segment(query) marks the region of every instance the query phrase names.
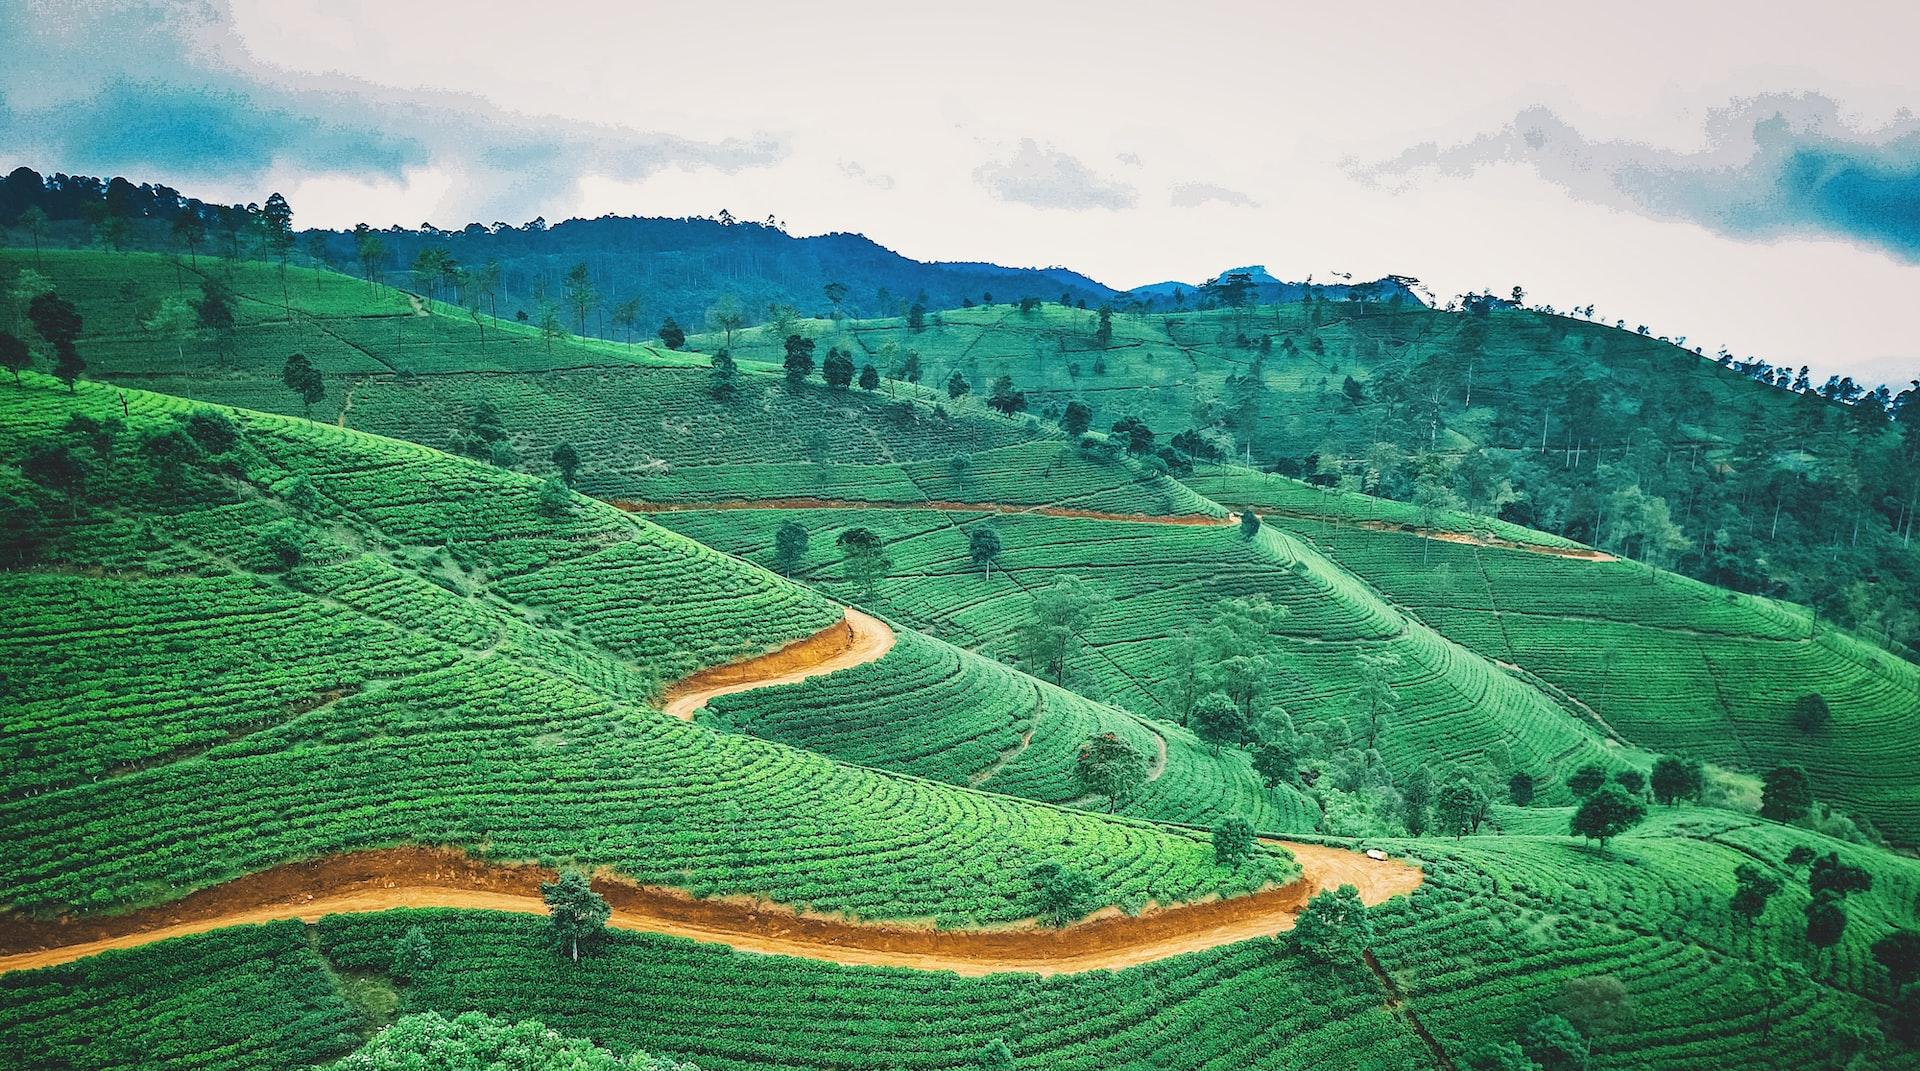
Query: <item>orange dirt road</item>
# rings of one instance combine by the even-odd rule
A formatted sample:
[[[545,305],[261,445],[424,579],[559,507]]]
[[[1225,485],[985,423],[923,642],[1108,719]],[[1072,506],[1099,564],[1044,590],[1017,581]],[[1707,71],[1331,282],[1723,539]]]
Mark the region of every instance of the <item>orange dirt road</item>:
[[[681,720],[690,720],[696,711],[718,696],[791,683],[878,660],[890,650],[896,639],[891,629],[877,618],[848,607],[841,622],[772,652],[700,671],[672,686],[666,693],[663,712]]]
[[[974,976],[1005,972],[1060,973],[1125,967],[1287,931],[1308,898],[1318,889],[1354,883],[1369,906],[1419,887],[1421,870],[1401,861],[1372,861],[1357,852],[1270,840],[1292,851],[1306,872],[1299,881],[1247,896],[1158,909],[1131,918],[1110,910],[1062,930],[1030,924],[993,930],[937,930],[927,926],[863,923],[752,903],[740,898],[698,900],[679,890],[640,886],[606,875],[594,883],[613,908],[609,926],[726,944],[740,951],[791,956],[847,965],[943,970]],[[270,869],[200,891],[178,901],[124,915],[70,920],[0,919],[0,972],[61,964],[98,953],[238,925],[293,918],[312,921],[329,914],[433,907],[545,914],[538,886],[554,872],[534,865],[482,863],[456,850],[404,847],[350,853]]]

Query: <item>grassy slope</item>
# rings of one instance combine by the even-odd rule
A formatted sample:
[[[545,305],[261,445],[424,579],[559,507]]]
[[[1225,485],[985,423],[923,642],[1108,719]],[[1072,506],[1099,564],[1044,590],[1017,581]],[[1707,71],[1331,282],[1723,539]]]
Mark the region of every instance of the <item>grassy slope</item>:
[[[1489,658],[1522,667],[1596,710],[1618,735],[1648,750],[1685,754],[1757,774],[1787,762],[1806,767],[1820,796],[1873,821],[1890,837],[1907,844],[1920,836],[1920,789],[1912,775],[1920,765],[1920,669],[1846,632],[1815,628],[1803,607],[1726,591],[1631,562],[1574,560],[1502,548],[1464,546],[1403,534],[1295,518],[1279,522],[1376,586],[1388,599],[1446,636]],[[1809,692],[1824,695],[1835,714],[1831,728],[1810,737],[1788,722],[1793,704]]]
[[[524,325],[469,317],[466,311],[433,304],[432,315],[416,315],[405,293],[331,273],[289,267],[285,303],[276,267],[202,259],[197,270],[154,255],[47,251],[38,269],[81,309],[87,328],[81,345],[92,377],[267,411],[302,413],[301,403],[280,381],[281,364],[291,352],[303,352],[326,377],[326,393],[312,417],[349,426],[444,449],[482,400],[496,406],[525,471],[552,473],[548,455],[561,442],[572,443],[581,456],[580,488],[599,497],[686,501],[804,495],[894,502],[979,495],[982,500],[1066,504],[1113,511],[1200,512],[1210,507],[1175,482],[1123,462],[1091,463],[1041,424],[991,415],[978,401],[935,406],[935,394],[903,383],[875,392],[828,389],[816,377],[798,393],[787,390],[776,368],[744,363],[736,398],[713,400],[705,356],[589,339],[544,340]],[[199,298],[203,277],[230,276],[240,323],[227,338],[158,339],[141,326],[169,297]],[[970,471],[947,460],[960,453],[979,457]]]
[[[326,919],[309,942],[292,926],[231,930],[9,978],[0,995],[0,1036],[51,1045],[77,1067],[100,1067],[81,1040],[98,1035],[141,1038],[153,1066],[242,1067],[273,1050],[290,1066],[345,1049],[337,997],[316,971],[323,963],[349,977],[385,982],[395,941],[411,924],[428,932],[436,967],[401,993],[402,1010],[481,1010],[507,1017],[532,1017],[623,1051],[637,1048],[692,1059],[709,1068],[947,1067],[995,1039],[1005,1039],[1022,1065],[1078,1070],[1120,1066],[1395,1069],[1433,1066],[1434,1059],[1359,964],[1314,965],[1287,945],[1256,941],[1116,973],[964,979],[920,972],[836,967],[636,934],[615,934],[605,955],[574,966],[552,955],[539,920],[475,912],[396,912]],[[1627,987],[1630,1013],[1604,1035],[1590,1067],[1607,1071],[1692,1071],[1703,1066],[1801,1070],[1840,1050],[1837,1027],[1874,1021],[1886,981],[1864,949],[1891,926],[1914,926],[1920,866],[1792,829],[1678,808],[1601,852],[1554,837],[1486,837],[1412,844],[1430,873],[1422,889],[1375,912],[1377,956],[1408,1004],[1454,1063],[1483,1040],[1515,1037],[1535,1018],[1556,1011],[1566,981],[1610,973]],[[1805,878],[1777,862],[1801,843],[1872,867],[1877,888],[1850,898],[1848,935],[1833,955],[1809,952],[1796,934]],[[224,1037],[288,1000],[315,1011],[231,1049],[193,1050],[194,1032],[154,1037],[144,1009],[156,1006],[197,1012],[206,1036]],[[1736,864],[1758,861],[1790,883],[1751,932],[1729,922],[1723,906]],[[1750,960],[1799,961],[1770,1016]],[[275,963],[290,983],[285,995],[207,980],[251,978],[241,960]],[[1920,1067],[1920,1057],[1885,1047],[1865,1053],[1866,1067]]]
[[[771,560],[773,531],[792,520],[813,532],[811,557],[798,576],[846,598],[856,594],[841,577],[831,533],[861,524],[886,537],[894,574],[878,585],[876,606],[951,642],[994,652],[1011,651],[1010,632],[1026,618],[1032,593],[1064,575],[1085,578],[1106,596],[1071,667],[1071,685],[1150,718],[1178,719],[1172,687],[1186,660],[1175,640],[1204,628],[1220,600],[1260,594],[1288,610],[1274,644],[1283,670],[1266,678],[1258,704],[1287,710],[1301,728],[1334,720],[1359,731],[1357,654],[1385,650],[1403,659],[1391,674],[1401,704],[1378,745],[1390,765],[1401,771],[1438,759],[1473,759],[1504,743],[1516,767],[1556,780],[1587,761],[1616,765],[1638,760],[1609,746],[1592,726],[1493,664],[1399,611],[1352,574],[1271,525],[1250,542],[1234,527],[1165,526],[1017,514],[991,517],[930,511],[769,511],[666,513],[662,521],[701,541],[764,563]],[[1002,540],[1000,566],[990,581],[966,558],[968,527],[991,524]]]
[[[600,504],[576,498],[564,519],[540,511],[536,481],[406,444],[260,413],[247,417],[245,477],[196,470],[176,499],[157,500],[135,439],[171,425],[186,402],[87,384],[74,396],[36,375],[23,387],[0,387],[0,482],[23,493],[16,459],[79,412],[105,418],[132,404],[117,453],[97,466],[85,506],[42,551],[42,565],[0,573],[10,624],[0,632],[0,660],[21,702],[8,713],[9,779],[0,896],[15,906],[108,905],[163,900],[225,876],[316,853],[399,842],[480,846],[497,856],[604,863],[642,880],[869,915],[1008,921],[1035,913],[1030,866],[1054,857],[1096,877],[1109,903],[1173,902],[1287,873],[1282,859],[1232,875],[1214,866],[1207,839],[842,767],[812,754],[668,720],[645,710],[660,683],[690,670],[818,630],[838,611],[813,593]],[[260,546],[263,529],[286,522],[302,529],[307,561],[280,575]],[[305,511],[288,498],[303,475],[317,494]],[[690,792],[719,778],[738,791]],[[792,867],[794,858],[833,859],[833,866]]]

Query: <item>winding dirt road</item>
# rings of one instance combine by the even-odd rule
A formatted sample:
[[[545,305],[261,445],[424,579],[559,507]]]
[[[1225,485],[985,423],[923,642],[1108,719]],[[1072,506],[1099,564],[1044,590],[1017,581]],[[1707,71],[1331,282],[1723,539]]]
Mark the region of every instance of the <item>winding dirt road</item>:
[[[1289,930],[1307,899],[1320,888],[1354,883],[1368,905],[1414,890],[1422,879],[1417,867],[1323,846],[1269,841],[1292,850],[1308,876],[1287,885],[1248,896],[1156,909],[1131,917],[1109,910],[1065,929],[1046,929],[1033,922],[992,930],[939,930],[923,925],[859,923],[731,898],[698,900],[679,890],[636,885],[608,875],[594,881],[613,909],[609,926],[725,944],[742,951],[793,956],[840,964],[942,970],[973,976],[1005,972],[1058,973],[1121,968]],[[61,921],[10,919],[0,929],[0,972],[57,965],[102,952],[233,926],[294,918],[312,922],[326,915],[406,908],[453,908],[546,914],[538,885],[555,877],[553,871],[534,865],[483,863],[457,850],[407,847],[349,853],[270,869],[197,892],[179,901],[124,915]]]
[[[1111,907],[1065,929],[1042,928],[1035,920],[996,929],[948,930],[907,923],[875,923],[804,913],[743,898],[696,899],[682,890],[639,885],[607,873],[594,881],[613,909],[610,926],[725,944],[742,951],[793,956],[847,965],[888,966],[982,975],[1005,972],[1059,973],[1125,967],[1287,931],[1315,890],[1353,883],[1369,905],[1415,890],[1423,878],[1417,866],[1330,847],[1268,839],[1292,852],[1304,871],[1301,879],[1246,896],[1156,908],[1129,917]],[[331,914],[434,907],[545,914],[538,886],[554,872],[533,864],[484,862],[455,849],[407,846],[348,853],[268,869],[190,894],[178,901],[120,915],[45,920],[0,913],[0,972],[50,966],[105,952],[232,926],[295,918],[310,922]],[[891,648],[895,636],[883,622],[849,607],[842,622],[771,653],[697,673],[669,691],[665,711],[685,719],[715,696],[798,681],[878,659]]]
[[[848,606],[842,621],[770,653],[699,671],[668,689],[663,712],[681,720],[690,720],[696,712],[717,696],[788,684],[878,660],[891,649],[896,639],[890,627],[872,616]]]

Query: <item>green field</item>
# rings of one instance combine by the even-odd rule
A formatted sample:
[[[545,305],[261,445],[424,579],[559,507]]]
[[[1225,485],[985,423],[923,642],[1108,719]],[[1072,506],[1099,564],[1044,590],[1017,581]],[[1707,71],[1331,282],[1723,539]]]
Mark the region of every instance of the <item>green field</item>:
[[[1369,909],[1368,953],[1316,959],[1306,937],[1221,941],[1141,966],[980,976],[775,956],[625,929],[577,964],[554,953],[545,919],[477,909],[387,910],[222,929],[0,975],[0,1068],[326,1066],[403,1013],[477,1011],[708,1069],[985,1068],[1002,1041],[1019,1069],[1479,1068],[1477,1051],[1564,1011],[1592,1046],[1588,1069],[1920,1068],[1900,1037],[1915,1009],[1871,951],[1894,931],[1920,929],[1920,674],[1873,601],[1907,583],[1882,516],[1831,561],[1863,595],[1849,614],[1711,585],[1637,559],[1691,568],[1615,523],[1623,499],[1572,488],[1563,504],[1435,494],[1431,466],[1494,454],[1577,479],[1700,463],[1704,504],[1745,478],[1766,435],[1806,458],[1879,458],[1892,431],[1826,428],[1819,401],[1774,390],[1651,338],[1514,310],[1483,319],[1352,301],[1115,317],[1102,345],[1094,312],[1049,304],[944,310],[926,322],[802,320],[792,326],[885,375],[876,390],[784,381],[774,330],[750,326],[733,339],[740,373],[722,397],[706,354],[541,333],[330,272],[247,261],[52,249],[0,255],[8,282],[31,268],[80,309],[87,371],[72,392],[49,377],[42,345],[20,385],[0,380],[0,707],[0,937],[24,916],[110,919],[276,866],[359,849],[416,845],[602,872],[666,890],[877,927],[1020,930],[1051,909],[1035,868],[1052,862],[1089,883],[1073,911],[1153,924],[1159,907],[1234,898],[1314,874],[1278,845],[1223,863],[1224,823],[1416,860],[1425,883]],[[659,712],[676,682],[823,633],[847,605],[882,617],[895,636],[885,655],[823,675],[717,696],[686,723]],[[1471,343],[1474,395],[1424,424],[1383,390]],[[1603,844],[1570,832],[1582,767],[1597,766],[1651,813]],[[1828,853],[1867,874],[1830,948],[1809,941],[1810,858]],[[1529,440],[1588,373],[1607,381],[1603,418],[1574,435],[1593,473]],[[1127,414],[1231,448],[1242,464],[1128,454],[1104,429]],[[233,288],[235,326],[169,335],[146,326],[168,298],[197,297],[218,278]],[[1815,813],[1791,822],[1759,818],[1759,779],[1784,763],[1806,768]],[[1080,754],[1109,733],[1149,767],[1120,797],[1091,790]],[[1707,764],[1699,800],[1659,805],[1635,782],[1664,755]],[[1087,593],[1054,661],[1033,640],[1051,598]],[[1739,866],[1780,885],[1756,923],[1731,911]],[[280,376],[292,351],[318,366],[326,390],[310,412]],[[1435,793],[1478,793],[1471,832],[1449,835]],[[402,978],[395,950],[416,925],[432,945],[431,967]],[[1028,393],[1028,412],[1002,417],[982,402],[1002,374]],[[871,532],[886,563],[865,576],[841,535]],[[1784,547],[1774,595],[1805,593],[1805,566]],[[1788,514],[1795,538],[1840,540],[1811,507]],[[1824,696],[1832,719],[1812,732],[1791,724],[1805,695]],[[1091,435],[1069,436],[1056,420],[1069,399],[1093,408]],[[796,557],[779,556],[777,531],[797,524],[808,537]],[[1597,983],[1621,995],[1604,1016],[1579,995]],[[1259,404],[1232,409],[1260,360]],[[580,460],[569,487],[553,451],[565,444]],[[1412,429],[1425,450],[1377,450]],[[1314,484],[1256,470],[1281,461]],[[921,382],[894,378],[913,350]]]

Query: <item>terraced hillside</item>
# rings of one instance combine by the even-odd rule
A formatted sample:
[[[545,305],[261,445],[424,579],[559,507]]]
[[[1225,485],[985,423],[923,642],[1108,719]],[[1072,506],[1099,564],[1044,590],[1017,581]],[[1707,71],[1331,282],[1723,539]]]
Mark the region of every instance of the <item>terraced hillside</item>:
[[[1598,728],[1506,671],[1399,611],[1347,571],[1269,524],[1250,540],[1233,525],[1202,526],[1057,517],[1028,513],[997,515],[958,512],[772,509],[658,514],[662,521],[702,542],[769,563],[778,526],[794,523],[815,534],[797,575],[841,596],[855,596],[831,534],[858,525],[882,535],[894,569],[876,585],[875,605],[950,642],[1012,656],[1012,635],[1032,614],[1033,596],[1067,575],[1092,583],[1102,595],[1068,663],[1068,684],[1147,717],[1178,723],[1189,714],[1207,628],[1228,600],[1258,598],[1284,611],[1258,646],[1257,712],[1286,713],[1297,728],[1329,731],[1377,751],[1399,773],[1433,761],[1495,760],[1501,778],[1524,769],[1552,785],[1584,762],[1626,766],[1644,760],[1608,744]],[[1382,657],[1395,709],[1382,728],[1371,724],[1361,653]],[[991,526],[1002,546],[991,580],[969,557],[969,531]]]
[[[0,875],[7,904],[41,910],[150,903],[289,859],[399,842],[464,845],[497,856],[608,865],[636,880],[869,916],[992,923],[1034,914],[1030,867],[1051,859],[1089,874],[1107,903],[1168,903],[1253,887],[1288,870],[1281,855],[1233,872],[1215,867],[1205,837],[1115,822],[844,766],[805,752],[666,719],[646,709],[667,679],[820,629],[840,613],[815,594],[602,505],[423,448],[283,418],[222,412],[158,395],[87,385],[72,395],[44,377],[0,392],[5,456],[41,458],[6,470],[4,490],[39,510],[26,548],[34,564],[0,574],[11,616],[0,658],[22,712],[9,718],[9,797],[0,807],[9,847]]]
[[[1920,668],[1856,636],[1814,621],[1803,607],[1722,590],[1638,563],[1565,556],[1562,545],[1524,530],[1443,518],[1439,539],[1423,539],[1416,510],[1384,503],[1376,518],[1356,518],[1341,496],[1326,496],[1281,477],[1222,477],[1200,483],[1230,501],[1289,511],[1282,523],[1381,590],[1386,597],[1444,635],[1501,664],[1518,666],[1597,713],[1613,733],[1647,750],[1691,755],[1758,775],[1786,762],[1806,767],[1820,797],[1871,822],[1896,841],[1910,843],[1920,836],[1920,791],[1910,773],[1920,767]],[[1832,722],[1812,732],[1795,727],[1794,708],[1808,695],[1821,696]],[[1481,544],[1450,541],[1477,528]],[[1317,521],[1310,512],[1320,500],[1332,507]]]
[[[806,496],[908,502],[943,500],[1069,504],[1125,512],[1200,512],[1208,507],[1178,484],[1126,460],[1086,457],[1045,425],[991,414],[978,400],[958,403],[905,382],[888,381],[881,390],[829,388],[817,376],[799,390],[788,389],[775,367],[744,363],[728,397],[716,398],[708,358],[663,347],[541,335],[529,327],[324,271],[288,268],[284,289],[278,269],[249,261],[179,264],[156,255],[47,251],[37,272],[84,313],[90,376],[189,397],[313,418],[489,459],[542,476],[556,471],[550,455],[562,443],[577,451],[579,489],[600,497],[664,501]],[[231,293],[232,328],[163,332],[148,326],[167,301],[203,302],[209,286]],[[292,353],[302,353],[323,378],[324,395],[310,407],[281,381],[283,362]]]
[[[1402,845],[1423,857],[1427,883],[1375,912],[1377,976],[1363,962],[1316,963],[1287,943],[1247,942],[1118,972],[964,978],[909,970],[843,967],[642,934],[614,934],[602,954],[576,965],[552,955],[540,919],[481,911],[408,911],[334,916],[307,930],[292,922],[227,930],[8,977],[0,993],[0,1039],[36,1038],[78,1067],[109,1066],[135,1052],[154,1066],[303,1066],[346,1051],[371,1013],[377,1023],[398,1012],[479,1010],[509,1019],[532,1018],[622,1052],[643,1049],[723,1069],[940,1066],[1004,1040],[1020,1066],[1463,1067],[1486,1041],[1518,1038],[1539,1015],[1565,1008],[1568,981],[1615,979],[1627,997],[1593,1033],[1591,1068],[1680,1071],[1706,1066],[1801,1069],[1811,1051],[1888,1069],[1920,1067],[1920,1058],[1858,1031],[1883,1013],[1884,978],[1864,950],[1893,926],[1913,926],[1920,867],[1779,825],[1681,807],[1599,852],[1556,837],[1467,838]],[[1723,906],[1736,865],[1755,862],[1795,883],[1801,872],[1781,861],[1794,846],[1830,851],[1873,869],[1875,890],[1850,897],[1850,932],[1834,953],[1808,953],[1796,930],[1804,893],[1790,888],[1754,928],[1728,921]],[[434,966],[403,981],[391,975],[392,947],[414,925],[429,935]],[[1804,956],[1806,964],[1773,975],[1755,964]]]

